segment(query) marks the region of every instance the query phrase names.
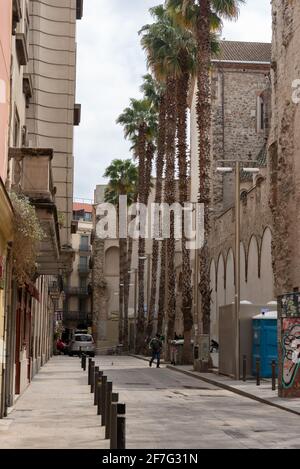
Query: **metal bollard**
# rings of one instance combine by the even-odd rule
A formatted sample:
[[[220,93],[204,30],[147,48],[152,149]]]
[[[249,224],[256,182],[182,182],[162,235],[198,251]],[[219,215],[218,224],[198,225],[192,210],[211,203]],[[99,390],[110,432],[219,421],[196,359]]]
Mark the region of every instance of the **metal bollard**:
[[[274,359],[272,362],[272,390],[275,391],[276,389],[276,362]]]
[[[106,387],[106,401],[105,406],[106,404],[105,415],[105,426],[106,424],[105,433],[105,438],[108,439],[110,438],[110,418],[112,399],[112,389],[113,387],[112,382],[107,382]]]
[[[83,362],[82,360],[83,367],[82,365],[83,371],[87,371],[86,370],[87,356],[84,354],[83,354],[82,358]]]
[[[102,375],[99,379],[97,385],[97,415],[101,415],[101,411],[102,393],[102,381],[103,373]]]
[[[99,381],[102,377],[103,373],[102,371],[96,371],[95,374],[95,378],[94,395],[94,404],[95,406],[98,405],[98,385]]]
[[[89,392],[93,393],[94,391],[94,386],[95,382],[94,384],[95,367],[95,363],[93,361],[91,364],[91,372],[90,381],[91,391]]]
[[[105,426],[106,422],[106,390],[107,380],[107,376],[102,376],[101,391],[101,415],[102,417],[101,422],[101,426]]]
[[[245,355],[243,355],[243,381],[246,382],[247,370],[247,356]]]
[[[96,399],[97,387],[96,385],[98,381],[99,375],[99,367],[95,367],[94,376],[94,384],[93,388],[94,398],[94,405],[98,404],[97,403]]]
[[[111,421],[110,428],[111,426],[110,443],[110,449],[117,449],[117,425],[118,407],[118,403],[112,403],[111,408]]]
[[[109,413],[107,414],[106,429],[106,438],[111,440],[113,436],[112,435],[113,431],[112,426],[112,422],[114,417],[112,412],[113,404],[119,403],[118,402],[119,398],[119,394],[117,393],[112,393],[111,398],[111,403],[109,407]],[[115,427],[115,442],[116,440],[116,425],[117,419],[116,421],[117,413],[117,409],[116,411],[114,423]]]
[[[91,368],[92,358],[89,358],[88,365],[88,385],[92,384],[91,383]]]
[[[260,386],[260,360],[258,357],[256,360],[256,385],[259,386]]]
[[[125,418],[126,410],[126,405],[122,403],[118,403],[117,406],[117,414],[118,412],[117,419],[117,449],[125,449],[126,447],[126,416]]]

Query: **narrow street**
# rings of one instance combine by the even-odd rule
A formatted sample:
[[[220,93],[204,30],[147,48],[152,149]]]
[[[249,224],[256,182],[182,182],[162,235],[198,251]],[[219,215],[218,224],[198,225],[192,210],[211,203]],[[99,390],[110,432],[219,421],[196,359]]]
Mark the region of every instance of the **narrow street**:
[[[58,356],[52,358],[42,369],[25,392],[17,402],[13,410],[6,419],[0,420],[0,449],[100,449],[107,448],[109,443],[104,441],[104,429],[100,425],[100,418],[96,416],[86,378],[81,370],[79,359]]]
[[[119,392],[120,401],[126,403],[127,431],[127,449],[146,448],[150,449],[177,448],[189,449],[216,448],[236,449],[255,448],[300,448],[300,418],[287,412],[281,411],[270,407],[164,368],[158,369],[149,367],[147,362],[132,357],[105,356],[96,358],[97,363],[113,383],[114,392]],[[0,448],[79,448],[100,449],[108,448],[109,442],[104,440],[99,418],[95,414],[95,410],[87,382],[87,376],[81,371],[79,359],[60,356],[52,359],[41,371],[17,403],[14,409],[7,418],[0,422]]]

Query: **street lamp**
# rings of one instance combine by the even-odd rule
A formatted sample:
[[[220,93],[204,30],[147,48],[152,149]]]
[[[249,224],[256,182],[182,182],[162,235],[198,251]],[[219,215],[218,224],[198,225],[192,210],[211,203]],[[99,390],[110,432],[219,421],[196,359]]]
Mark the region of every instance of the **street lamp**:
[[[238,381],[240,378],[240,226],[241,208],[240,199],[241,201],[240,192],[240,179],[241,163],[246,164],[248,163],[247,161],[225,160],[221,160],[220,163],[226,164],[230,164],[233,166],[227,166],[217,167],[217,172],[225,174],[235,172],[235,210],[236,214],[235,219],[235,319],[236,333],[235,356],[235,376]],[[247,173],[254,174],[259,173],[259,168],[251,167],[243,167],[243,171]]]

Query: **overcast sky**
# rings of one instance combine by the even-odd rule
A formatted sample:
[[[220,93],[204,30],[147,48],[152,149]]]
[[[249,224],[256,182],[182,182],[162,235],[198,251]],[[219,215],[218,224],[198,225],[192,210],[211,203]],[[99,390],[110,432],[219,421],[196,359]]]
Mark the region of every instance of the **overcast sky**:
[[[142,76],[146,71],[144,52],[141,49],[137,31],[145,24],[151,21],[147,10],[152,6],[162,3],[162,0],[85,0],[83,20],[77,22],[78,55],[77,60],[77,100],[82,106],[82,118],[80,127],[75,129],[75,178],[74,197],[92,199],[95,185],[106,181],[102,177],[106,168],[113,158],[130,158],[128,142],[124,141],[122,128],[115,124],[116,118],[128,104],[130,97],[140,97],[139,88]],[[248,0],[242,8],[239,21],[225,24],[222,37],[228,40],[255,41],[266,42],[271,41],[271,11],[270,0]]]

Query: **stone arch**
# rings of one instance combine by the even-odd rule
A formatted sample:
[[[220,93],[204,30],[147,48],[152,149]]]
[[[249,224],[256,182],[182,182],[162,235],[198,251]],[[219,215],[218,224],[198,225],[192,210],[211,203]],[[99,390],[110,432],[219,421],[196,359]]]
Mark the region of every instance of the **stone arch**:
[[[226,260],[226,264],[225,268],[226,274],[226,279],[225,296],[226,304],[230,304],[234,302],[235,294],[235,283],[234,262],[234,255],[233,250],[234,249],[230,248],[227,253]]]
[[[254,234],[250,239],[248,247],[247,260],[247,293],[248,298],[245,298],[255,304],[260,302],[261,292],[260,294],[261,288],[261,283],[259,277],[259,245],[257,239]]]
[[[215,341],[218,336],[218,307],[217,300],[216,279],[216,266],[215,261],[213,258],[210,265],[210,277],[211,299],[211,328],[210,333],[211,331],[211,336]]]
[[[260,249],[260,281],[262,286],[261,293],[261,300],[262,304],[266,303],[274,299],[274,277],[272,263],[272,232],[270,227],[266,227],[263,233]]]
[[[240,245],[240,286],[241,300],[247,300],[247,287],[246,280],[247,276],[246,267],[246,250],[244,242],[241,242]]]
[[[105,257],[104,268],[105,276],[118,276],[119,274],[119,249],[117,246],[113,246],[108,248],[105,252]]]
[[[259,264],[260,248],[258,240],[256,236],[254,234],[250,236],[248,243],[246,254],[246,282],[248,282],[249,264],[249,258],[250,248],[254,242],[256,243],[257,253],[257,272],[259,276],[260,265]]]
[[[217,280],[217,307],[225,305],[225,266],[224,257],[222,253],[220,253],[217,263],[217,270],[216,274]]]

